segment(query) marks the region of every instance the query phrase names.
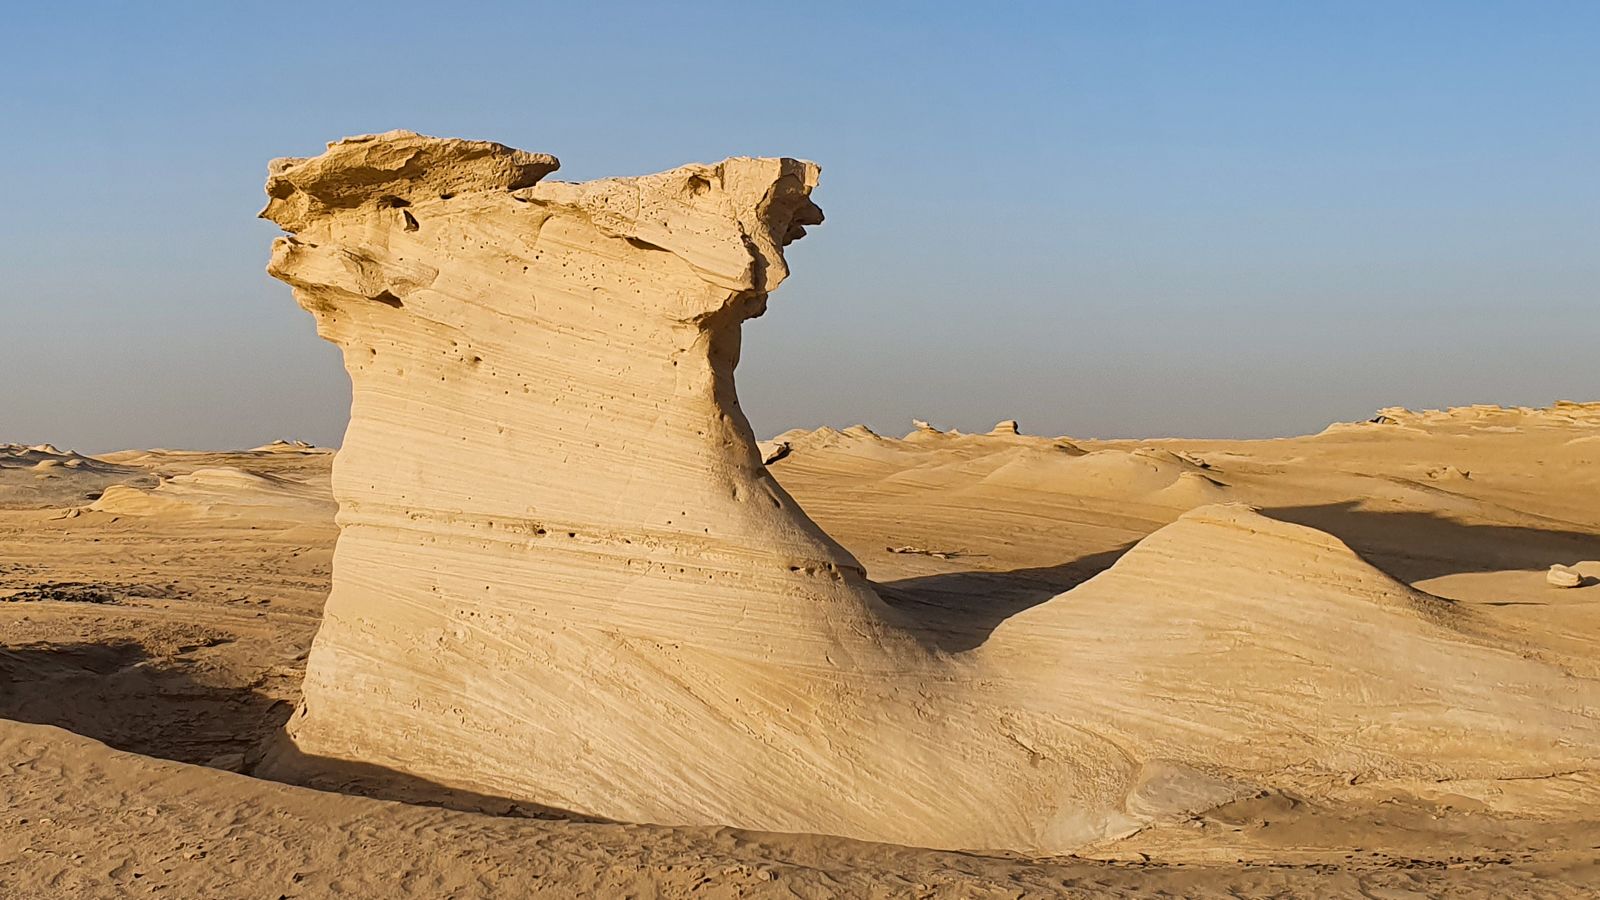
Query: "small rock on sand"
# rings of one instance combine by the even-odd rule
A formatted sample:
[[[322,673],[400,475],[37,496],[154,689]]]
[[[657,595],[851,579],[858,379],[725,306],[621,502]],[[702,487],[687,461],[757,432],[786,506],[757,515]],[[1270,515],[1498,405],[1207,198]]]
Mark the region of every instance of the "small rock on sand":
[[[1583,581],[1583,576],[1578,572],[1566,566],[1557,564],[1550,567],[1546,577],[1547,583],[1553,586],[1563,588],[1570,588],[1579,586]]]

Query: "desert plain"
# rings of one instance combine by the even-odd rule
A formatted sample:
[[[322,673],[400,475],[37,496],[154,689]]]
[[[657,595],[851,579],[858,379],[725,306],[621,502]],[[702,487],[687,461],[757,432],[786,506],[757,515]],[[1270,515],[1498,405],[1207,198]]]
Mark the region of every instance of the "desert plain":
[[[1013,420],[971,435],[910,419],[900,436],[857,427],[790,431],[757,443],[732,391],[739,335],[788,273],[781,249],[820,222],[813,164],[748,158],[578,185],[547,180],[556,160],[492,144],[392,133],[337,141],[324,156],[273,162],[265,214],[283,228],[269,265],[343,353],[354,387],[351,428],[339,452],[288,440],[240,451],[133,450],[87,455],[42,444],[0,446],[0,893],[6,896],[461,897],[1588,896],[1600,873],[1600,403],[1384,411],[1298,438],[1101,440],[1033,434]]]

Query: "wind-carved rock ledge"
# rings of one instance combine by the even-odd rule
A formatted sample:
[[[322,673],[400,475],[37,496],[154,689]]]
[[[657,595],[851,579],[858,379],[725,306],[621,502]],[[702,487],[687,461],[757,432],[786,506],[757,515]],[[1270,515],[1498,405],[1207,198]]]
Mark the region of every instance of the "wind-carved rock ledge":
[[[976,650],[940,653],[907,612],[884,604],[853,557],[821,531],[768,473],[733,389],[742,328],[789,273],[782,249],[823,218],[810,198],[819,167],[799,160],[746,158],[581,184],[542,181],[557,160],[485,142],[429,138],[401,131],[334,142],[321,157],[272,162],[263,216],[283,226],[269,267],[342,351],[353,385],[351,424],[333,469],[340,528],[332,590],[308,663],[302,704],[260,771],[291,780],[344,761],[377,766],[456,788],[619,820],[829,833],[912,845],[1056,852],[1292,779],[1516,778],[1585,766],[1595,757],[1594,692],[1553,668],[1482,644],[1465,613],[1386,578],[1329,536],[1233,507],[1202,508],[1157,533],[1092,582],[1006,621]]]

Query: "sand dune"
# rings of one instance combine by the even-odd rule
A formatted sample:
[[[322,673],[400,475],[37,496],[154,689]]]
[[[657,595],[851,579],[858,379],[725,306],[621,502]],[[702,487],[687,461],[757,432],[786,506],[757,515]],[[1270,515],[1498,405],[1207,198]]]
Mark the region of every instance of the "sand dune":
[[[304,484],[268,474],[260,474],[233,467],[198,468],[189,473],[165,478],[151,491],[124,485],[113,485],[87,508],[92,511],[120,515],[222,516],[255,516],[294,519],[298,517],[332,514],[334,505],[319,486]]]
[[[1226,774],[1228,782],[1321,794],[1314,782],[1331,780],[1464,782],[1538,778],[1595,767],[1600,725],[1590,713],[1600,695],[1559,666],[1528,660],[1466,606],[1412,589],[1368,564],[1336,538],[1315,530],[1270,519],[1244,506],[1198,508],[1143,540],[1098,577],[1052,600],[1006,619],[981,650],[1033,664],[1045,689],[1071,697],[1072,717],[1134,760],[1181,764],[1186,770]],[[1041,664],[1053,655],[1070,667]]]
[[[1228,494],[1225,484],[1201,468],[1167,451],[1141,448],[1132,451],[1106,450],[1075,456],[1058,448],[1048,451],[1017,454],[982,479],[986,485],[1005,486],[1022,490],[1046,491],[1079,496],[1101,496],[1126,500],[1143,499],[1183,506],[1225,500]]]
[[[49,444],[34,445],[0,444],[0,508],[11,509],[47,508],[71,505],[75,501],[92,501],[110,486],[125,483],[151,484],[153,480],[139,470],[122,466],[110,460],[86,456],[72,451],[62,451]]]

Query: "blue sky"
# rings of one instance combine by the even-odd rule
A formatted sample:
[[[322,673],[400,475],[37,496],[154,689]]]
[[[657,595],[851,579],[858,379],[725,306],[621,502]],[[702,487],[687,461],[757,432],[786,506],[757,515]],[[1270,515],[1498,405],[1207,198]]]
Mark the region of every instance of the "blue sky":
[[[1600,396],[1600,4],[1528,2],[1106,2],[1092,3],[14,3],[0,33],[0,441],[50,441],[94,451],[133,446],[241,447],[284,436],[337,444],[349,399],[337,355],[263,267],[275,227],[255,219],[269,157],[314,154],[330,138],[394,128],[493,140],[559,156],[564,180],[635,174],[738,154],[801,156],[821,162],[825,223],[789,253],[794,274],[747,330],[738,388],[757,432],[861,422],[898,435],[914,417],[971,430],[1016,416],[1028,432],[1083,436],[1267,436],[1306,432],[1389,405],[1530,404]]]

